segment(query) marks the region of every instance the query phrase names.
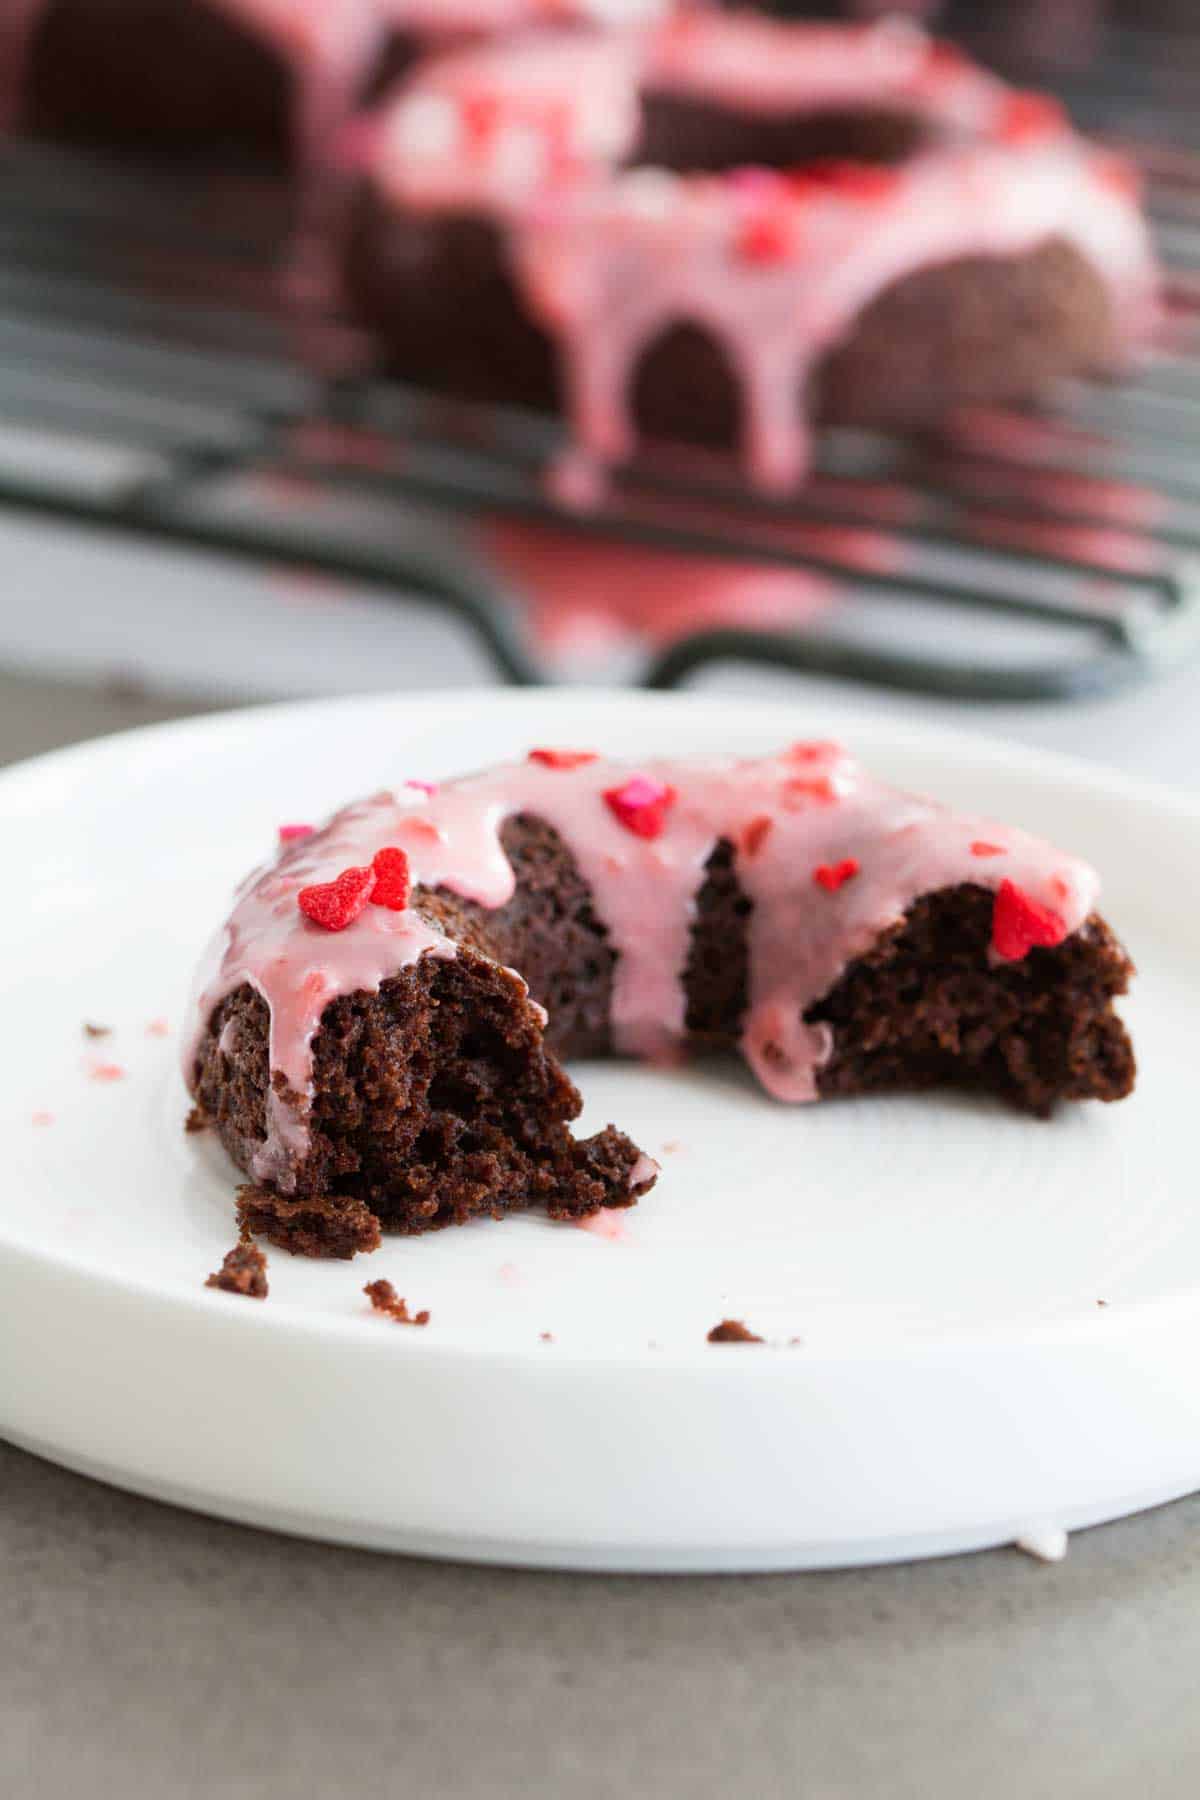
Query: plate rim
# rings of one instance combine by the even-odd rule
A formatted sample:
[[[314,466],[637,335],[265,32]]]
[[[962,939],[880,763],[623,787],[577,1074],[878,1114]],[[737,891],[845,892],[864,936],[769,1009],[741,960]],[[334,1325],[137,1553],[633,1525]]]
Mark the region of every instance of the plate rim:
[[[226,708],[106,733],[19,760],[0,769],[0,805],[11,786],[100,758],[110,760],[126,747],[138,748],[153,740],[216,737],[233,726],[255,729],[277,721],[285,724],[313,714],[399,706],[418,711],[493,708],[504,713],[534,704],[560,707],[645,705],[656,710],[728,709],[757,708],[762,714],[795,712],[793,702],[732,694],[556,684],[545,687],[499,688],[468,686],[424,690],[416,694],[402,688],[383,688],[352,694],[266,702]],[[802,729],[835,722],[841,730],[891,738],[908,749],[970,749],[988,763],[1011,765],[1015,761],[1066,781],[1103,787],[1131,802],[1139,797],[1195,820],[1200,819],[1200,797],[1179,784],[1132,774],[1105,760],[1026,744],[1016,737],[938,722],[915,722],[873,712],[868,705],[821,699],[805,706]]]

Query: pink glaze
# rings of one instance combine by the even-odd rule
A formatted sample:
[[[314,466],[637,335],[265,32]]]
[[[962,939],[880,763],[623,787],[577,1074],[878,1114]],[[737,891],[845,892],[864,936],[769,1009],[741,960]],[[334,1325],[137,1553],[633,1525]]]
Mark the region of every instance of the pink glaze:
[[[631,1192],[643,1184],[652,1180],[661,1172],[661,1164],[644,1152],[640,1152],[630,1172],[628,1180],[628,1187]]]
[[[577,1218],[573,1222],[578,1229],[586,1231],[595,1236],[611,1242],[622,1242],[630,1240],[624,1210],[616,1208],[602,1208],[597,1212]],[[650,1172],[657,1172],[656,1164]]]
[[[405,787],[350,805],[311,838],[281,849],[273,864],[250,877],[197,972],[184,1071],[191,1084],[198,1042],[218,1002],[245,981],[263,995],[270,1009],[270,1066],[303,1101],[311,1094],[311,1044],[324,1008],[339,995],[369,991],[425,954],[453,958],[456,946],[412,910],[400,913],[369,905],[347,929],[330,933],[307,921],[295,902],[299,888],[369,862],[385,844],[406,849],[415,884],[442,885],[488,909],[512,897],[516,879],[499,840],[504,821],[523,812],[555,827],[572,851],[617,955],[612,998],[612,1034],[621,1053],[671,1059],[686,1041],[683,985],[694,899],[710,852],[721,838],[740,846],[738,879],[754,906],[748,923],[749,1000],[741,1051],[766,1091],[786,1102],[817,1098],[816,1074],[831,1053],[830,1029],[804,1025],[803,1014],[918,896],[967,881],[995,890],[1006,879],[1061,916],[1072,933],[1095,905],[1099,880],[1087,865],[1024,833],[894,790],[871,778],[836,744],[813,743],[753,761],[722,757],[623,763],[600,758],[570,770],[527,761],[442,784],[433,796]],[[268,1137],[251,1171],[288,1189],[291,1164],[308,1142],[304,1110],[271,1093]],[[644,839],[625,827],[602,798],[604,793],[640,776],[677,790],[661,836]],[[859,871],[831,893],[814,881],[814,870],[853,858]],[[984,858],[971,851],[981,841],[999,848]]]
[[[379,9],[392,26],[431,38],[459,35],[492,34],[567,22],[613,27],[661,17],[673,10],[672,0],[378,0]]]
[[[798,25],[712,12],[586,41],[553,33],[445,57],[421,70],[383,109],[370,160],[373,181],[403,206],[488,213],[501,225],[523,303],[558,344],[572,431],[581,450],[603,463],[622,460],[634,446],[628,399],[640,355],[671,324],[689,320],[709,331],[727,355],[743,397],[743,455],[749,474],[764,488],[786,490],[805,475],[810,455],[801,397],[812,371],[876,296],[920,268],[968,255],[1018,256],[1053,238],[1065,238],[1094,266],[1110,293],[1114,359],[1144,333],[1155,312],[1155,264],[1135,194],[1108,157],[1092,150],[1036,98],[1022,97],[907,23],[857,27]],[[636,155],[642,89],[667,90],[758,114],[853,105],[911,112],[930,127],[934,144],[883,179],[829,178],[818,171],[739,170],[694,176],[623,165]]]
[[[110,1083],[124,1079],[127,1073],[126,1068],[114,1062],[90,1060],[85,1066],[89,1078],[100,1083]]]

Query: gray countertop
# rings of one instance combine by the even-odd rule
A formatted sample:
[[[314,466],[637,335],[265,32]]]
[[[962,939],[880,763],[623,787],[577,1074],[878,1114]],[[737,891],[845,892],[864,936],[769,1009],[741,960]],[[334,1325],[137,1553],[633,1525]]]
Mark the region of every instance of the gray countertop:
[[[90,1800],[294,1800],[295,1796],[428,1794],[442,1800],[608,1800],[617,1796],[827,1800],[1098,1800],[1132,1791],[1161,1800],[1193,1800],[1200,1787],[1195,1671],[1200,1653],[1200,1498],[1076,1537],[1066,1563],[1045,1567],[1009,1550],[910,1566],[792,1576],[665,1578],[573,1576],[438,1565],[311,1545],[207,1520],[117,1493],[0,1445],[0,1791],[14,1800],[86,1794]]]
[[[295,1796],[432,1794],[443,1800],[745,1795],[748,1800],[1052,1800],[1145,1793],[1152,1800],[1193,1800],[1200,1791],[1200,1739],[1195,1670],[1200,1658],[1200,1497],[1076,1537],[1059,1567],[1003,1551],[903,1567],[778,1577],[670,1578],[582,1577],[445,1566],[333,1549],[228,1526],[109,1490],[0,1444],[0,1794],[6,1799],[292,1800]],[[1096,707],[972,715],[970,723],[1120,762],[1143,773],[1196,781],[1200,672],[1149,693]],[[37,676],[0,675],[0,761],[190,708],[119,684],[101,690]]]

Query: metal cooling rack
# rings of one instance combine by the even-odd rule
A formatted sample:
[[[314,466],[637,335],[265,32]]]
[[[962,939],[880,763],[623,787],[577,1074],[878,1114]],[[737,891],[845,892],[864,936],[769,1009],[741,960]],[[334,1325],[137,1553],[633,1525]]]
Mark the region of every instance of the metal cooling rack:
[[[306,300],[299,271],[289,263],[287,204],[268,182],[165,171],[15,140],[0,148],[0,504],[263,562],[318,569],[398,595],[420,592],[454,611],[480,638],[506,680],[537,684],[553,673],[524,625],[522,607],[472,545],[472,521],[522,516],[580,536],[802,572],[824,599],[804,628],[691,630],[648,652],[640,679],[671,687],[713,661],[757,662],[933,693],[993,700],[1068,699],[1111,690],[1176,665],[1200,644],[1200,125],[1191,112],[1175,40],[1122,29],[1081,69],[1048,66],[1008,45],[1010,72],[1030,84],[1058,87],[1086,128],[1137,155],[1167,277],[1168,331],[1151,361],[1121,385],[1068,384],[1050,409],[982,415],[945,440],[916,442],[828,433],[813,483],[785,504],[749,497],[717,463],[643,459],[585,516],[552,499],[546,477],[562,444],[553,422],[527,414],[449,405],[380,378],[369,345],[346,321]]]

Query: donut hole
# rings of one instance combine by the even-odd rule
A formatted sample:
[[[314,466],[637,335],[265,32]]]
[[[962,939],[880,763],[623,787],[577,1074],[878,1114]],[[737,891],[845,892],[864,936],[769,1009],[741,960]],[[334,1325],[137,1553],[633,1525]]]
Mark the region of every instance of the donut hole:
[[[681,173],[717,173],[745,165],[787,170],[813,162],[836,160],[891,165],[909,159],[930,141],[931,133],[925,122],[906,110],[865,108],[808,110],[783,114],[741,112],[661,90],[648,90],[642,95],[642,131],[631,162]]]
[[[554,346],[527,313],[514,286],[502,231],[484,215],[427,214],[418,210],[394,211],[383,197],[364,184],[352,209],[343,255],[343,281],[360,319],[377,330],[387,347],[386,367],[399,379],[467,400],[502,403],[518,395],[525,404],[551,409],[561,402]]]
[[[683,320],[670,324],[648,343],[637,362],[630,397],[632,416],[639,435],[646,439],[678,441],[715,449],[725,449],[739,441],[742,415],[741,390],[727,353],[710,331],[695,322]]]
[[[29,42],[23,120],[30,131],[72,141],[179,154],[253,156],[282,166],[289,159],[292,76],[273,49],[222,8],[196,0],[122,0],[103,8],[92,0],[52,0],[41,15]]]

